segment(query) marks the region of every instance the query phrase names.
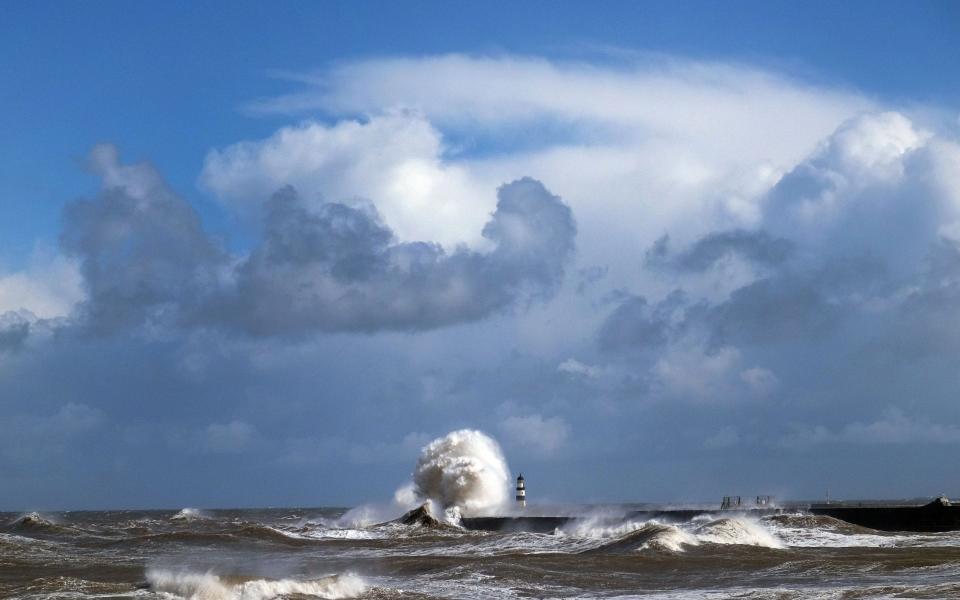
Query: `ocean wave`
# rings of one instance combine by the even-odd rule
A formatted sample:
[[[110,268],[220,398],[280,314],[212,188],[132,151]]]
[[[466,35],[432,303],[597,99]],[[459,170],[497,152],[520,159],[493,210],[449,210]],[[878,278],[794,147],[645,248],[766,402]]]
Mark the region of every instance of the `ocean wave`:
[[[169,518],[174,521],[184,521],[186,522],[200,520],[205,520],[210,518],[208,514],[200,509],[192,508],[184,508]]]
[[[263,542],[268,542],[278,544],[299,546],[311,543],[309,538],[293,532],[289,532],[266,525],[254,524],[245,524],[239,527],[233,526],[220,530],[195,531],[187,530],[158,532],[134,536],[121,541],[122,543],[135,544],[150,542],[178,542],[187,544]]]
[[[803,513],[775,515],[764,517],[763,521],[785,527],[829,530],[837,533],[852,534],[884,534],[882,532],[862,526],[853,524],[825,515],[815,515]]]
[[[939,539],[938,534],[902,534],[880,531],[852,524],[829,516],[798,513],[765,517],[762,521],[774,531],[789,547],[804,548],[819,548],[870,547],[881,548],[901,546],[926,545]]]
[[[721,518],[699,526],[693,533],[700,542],[728,545],[744,545],[778,549],[784,548],[783,542],[772,533],[763,527],[759,522],[745,518]]]
[[[169,594],[175,598],[186,600],[268,600],[280,597],[300,595],[329,599],[354,598],[364,593],[368,586],[362,578],[350,573],[327,576],[310,580],[278,579],[254,579],[242,581],[235,581],[210,573],[179,572],[161,569],[149,569],[146,574],[147,581],[152,591]]]
[[[9,522],[2,530],[10,532],[57,535],[72,534],[80,534],[87,533],[80,528],[60,523],[51,518],[44,516],[37,512],[29,512],[21,515],[11,522]]]
[[[758,523],[750,519],[725,517],[718,519],[700,519],[685,523],[664,523],[654,520],[642,522],[630,522],[614,526],[603,526],[587,529],[583,524],[575,525],[564,533],[596,538],[614,538],[586,551],[623,552],[652,550],[674,552],[683,552],[688,547],[708,544],[753,546],[777,549],[785,547],[781,539]]]
[[[674,552],[683,552],[685,546],[696,546],[700,543],[697,537],[675,525],[652,522],[647,522],[637,529],[588,551],[589,552],[629,552],[651,550]]]

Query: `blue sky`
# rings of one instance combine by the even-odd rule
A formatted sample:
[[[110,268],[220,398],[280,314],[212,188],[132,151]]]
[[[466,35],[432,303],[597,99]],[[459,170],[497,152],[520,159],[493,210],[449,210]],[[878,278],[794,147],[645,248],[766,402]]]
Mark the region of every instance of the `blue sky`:
[[[9,3],[0,31],[0,182],[0,408],[5,415],[0,504],[9,508],[353,503],[385,497],[406,478],[421,444],[456,427],[478,427],[499,438],[511,463],[529,475],[531,489],[557,500],[706,499],[725,493],[892,495],[959,493],[956,470],[931,467],[932,458],[960,443],[960,417],[952,403],[960,341],[957,242],[960,74],[949,66],[960,53],[960,9],[951,2],[677,3],[503,3],[75,4]],[[895,482],[879,464],[904,472]]]

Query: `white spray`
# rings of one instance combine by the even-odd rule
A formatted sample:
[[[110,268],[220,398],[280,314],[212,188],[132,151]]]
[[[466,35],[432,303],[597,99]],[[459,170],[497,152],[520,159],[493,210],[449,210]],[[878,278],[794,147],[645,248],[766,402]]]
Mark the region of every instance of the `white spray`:
[[[472,513],[493,509],[505,505],[509,497],[510,472],[499,446],[493,439],[480,431],[464,429],[452,432],[427,444],[421,451],[413,475],[414,492],[419,498],[432,500],[445,509],[455,508]]]
[[[145,575],[153,590],[159,592],[166,598],[189,600],[268,600],[295,595],[329,599],[353,598],[367,592],[367,584],[359,577],[352,574],[333,575],[318,579],[303,581],[285,579],[279,580],[258,579],[240,582],[231,582],[211,573],[176,572],[160,569],[149,569]]]

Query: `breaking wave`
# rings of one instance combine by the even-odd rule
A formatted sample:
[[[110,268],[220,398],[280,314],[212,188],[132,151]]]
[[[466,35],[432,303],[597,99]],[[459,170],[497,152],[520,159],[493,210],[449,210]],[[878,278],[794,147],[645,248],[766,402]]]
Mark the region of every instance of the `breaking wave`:
[[[8,524],[8,529],[19,529],[23,530],[38,529],[56,529],[60,526],[36,512],[30,512],[21,515],[12,522]]]
[[[36,512],[30,512],[21,515],[11,522],[9,522],[3,530],[14,532],[19,532],[27,534],[77,534],[85,532],[75,527],[72,527],[61,524]]]
[[[672,552],[684,552],[684,546],[694,546],[699,545],[699,540],[693,535],[674,525],[654,522],[648,522],[614,540],[605,543],[596,548],[589,551],[607,553],[630,552],[649,550],[660,550]]]
[[[146,575],[147,581],[153,591],[169,594],[175,598],[186,600],[268,600],[280,597],[295,596],[308,596],[329,599],[353,598],[365,592],[368,585],[359,577],[352,574],[333,575],[311,580],[279,579],[275,580],[259,579],[240,581],[234,581],[209,573],[176,572],[162,569],[149,569]]]
[[[427,444],[422,450],[413,473],[414,492],[419,498],[433,500],[445,509],[455,507],[467,511],[478,511],[494,509],[504,505],[508,499],[510,472],[499,446],[496,441],[480,431],[465,429],[452,432]]]
[[[746,518],[722,518],[699,526],[694,532],[698,540],[702,542],[720,544],[745,545],[779,549],[784,548],[783,542],[757,522]]]
[[[852,524],[829,516],[798,513],[794,514],[773,515],[765,518],[764,521],[784,527],[812,529],[819,529],[832,532],[851,535],[862,534],[877,534],[882,532],[858,525]]]
[[[200,510],[195,508],[184,508],[171,517],[171,520],[178,521],[183,521],[187,522],[209,518],[207,514]]]
[[[722,518],[710,520],[699,519],[688,523],[662,523],[655,520],[643,522],[629,522],[614,526],[585,527],[584,524],[571,526],[566,533],[583,537],[616,538],[588,551],[613,552],[625,552],[651,550],[682,552],[689,546],[699,546],[704,544],[753,546],[777,549],[785,548],[784,543],[760,523],[744,518]]]

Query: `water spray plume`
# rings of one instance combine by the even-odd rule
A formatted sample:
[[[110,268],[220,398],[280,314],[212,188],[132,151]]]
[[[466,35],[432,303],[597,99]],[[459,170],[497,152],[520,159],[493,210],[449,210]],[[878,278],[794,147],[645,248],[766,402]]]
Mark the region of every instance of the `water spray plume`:
[[[452,432],[427,444],[421,451],[413,474],[414,492],[422,499],[434,501],[446,510],[454,507],[469,512],[493,509],[505,505],[509,496],[510,472],[499,446],[495,440],[480,431],[464,429]]]

